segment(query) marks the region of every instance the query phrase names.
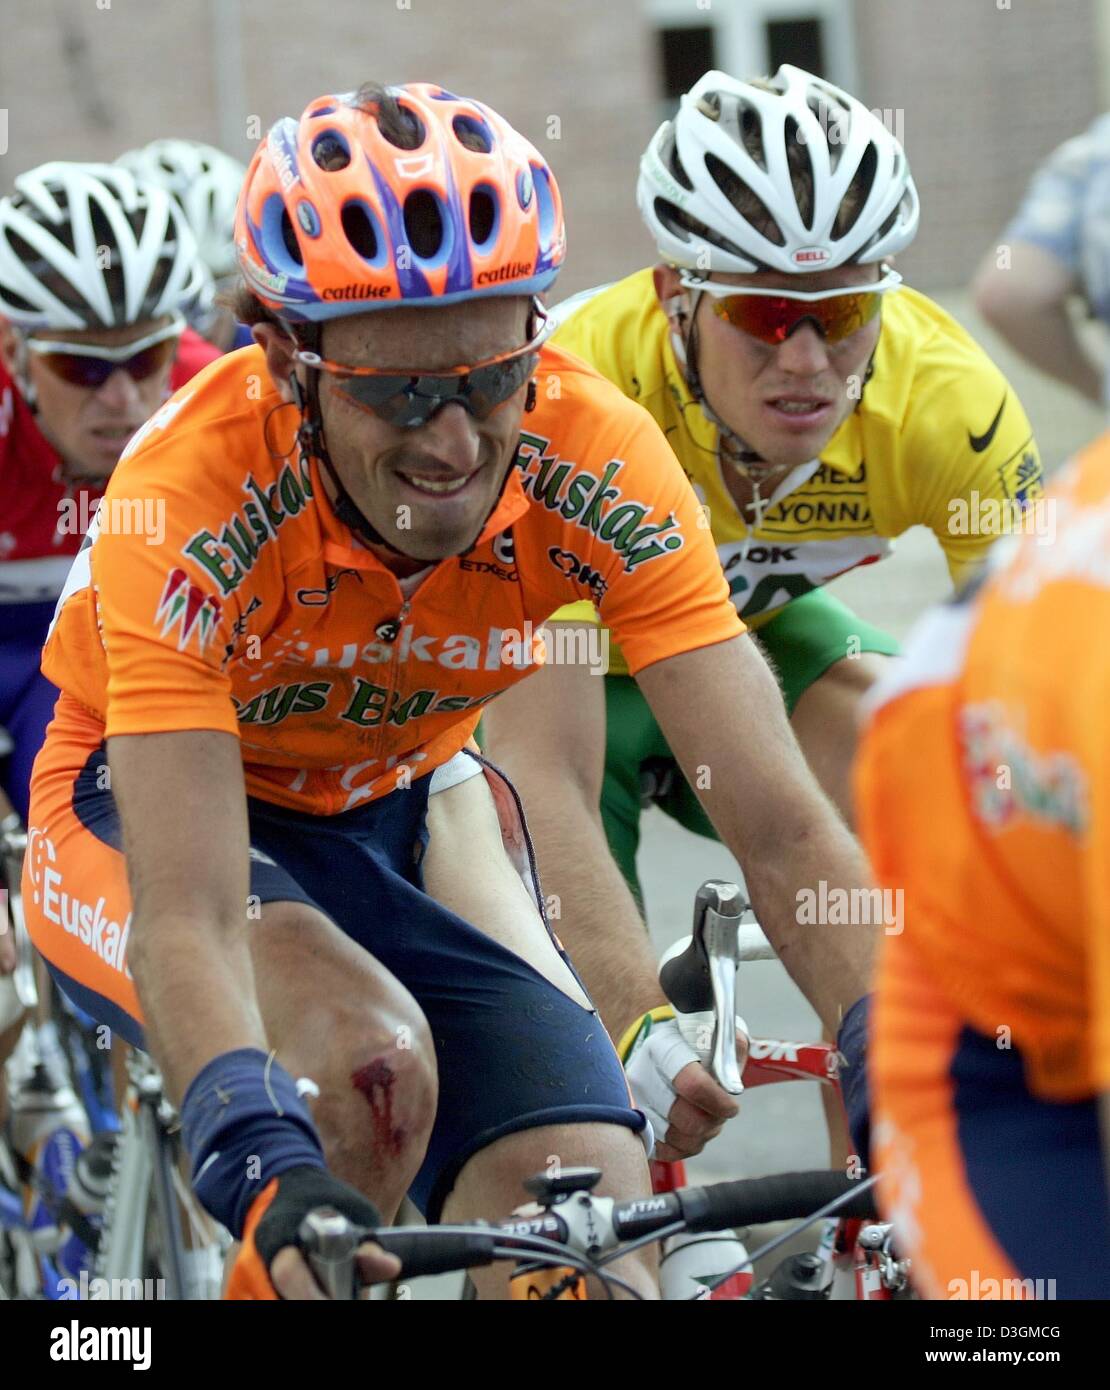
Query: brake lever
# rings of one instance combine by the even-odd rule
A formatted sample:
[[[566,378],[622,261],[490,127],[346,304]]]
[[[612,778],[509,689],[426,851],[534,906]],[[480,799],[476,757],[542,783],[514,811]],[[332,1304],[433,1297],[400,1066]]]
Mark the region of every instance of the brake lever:
[[[320,1286],[333,1300],[346,1301],[354,1300],[360,1288],[355,1257],[357,1249],[367,1234],[332,1207],[320,1207],[309,1212],[298,1227],[298,1241],[312,1272]]]
[[[668,954],[660,968],[660,983],[678,1013],[691,1014],[712,1010],[714,1028],[709,1069],[717,1082],[728,1094],[739,1095],[744,1090],[736,1050],[736,974],[741,958],[738,936],[742,916],[749,906],[737,884],[711,879],[700,887],[695,897],[693,929],[689,944],[680,954]]]

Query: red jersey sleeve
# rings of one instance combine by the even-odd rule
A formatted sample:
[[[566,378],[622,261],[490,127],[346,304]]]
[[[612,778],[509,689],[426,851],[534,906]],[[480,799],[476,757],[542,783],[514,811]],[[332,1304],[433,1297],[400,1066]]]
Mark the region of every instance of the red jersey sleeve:
[[[191,328],[186,328],[181,336],[170,377],[170,392],[175,392],[206,366],[221,356],[220,350],[206,340]]]

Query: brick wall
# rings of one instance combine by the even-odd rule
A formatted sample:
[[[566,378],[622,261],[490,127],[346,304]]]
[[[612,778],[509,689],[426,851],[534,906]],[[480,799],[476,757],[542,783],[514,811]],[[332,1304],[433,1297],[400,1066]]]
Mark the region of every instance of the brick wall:
[[[430,80],[486,101],[526,134],[552,161],[568,207],[570,259],[559,286],[569,292],[637,268],[651,253],[634,204],[635,164],[655,124],[655,81],[646,29],[636,0],[604,5],[594,0],[514,0],[411,0],[411,9],[398,8],[397,0],[241,0],[243,47],[243,109],[231,127],[242,132],[237,149],[227,138],[222,143],[245,160],[255,145],[247,136],[249,115],[260,118],[263,131],[276,116],[295,113],[322,91],[345,90],[368,78],[390,81]],[[111,0],[110,10],[97,10],[94,0],[43,1],[22,8],[15,44],[0,36],[0,105],[9,108],[9,152],[0,161],[0,185],[6,192],[16,172],[49,158],[111,158],[129,146],[166,133],[221,142],[212,56],[213,30],[210,0]]]
[[[922,285],[953,286],[965,283],[982,254],[995,243],[1012,213],[1036,164],[1062,141],[1084,128],[1098,112],[1099,52],[1095,41],[1094,0],[1012,0],[1012,8],[1000,10],[995,0],[855,0],[861,98],[871,107],[904,109],[904,140],[922,200],[922,228],[914,247],[902,257],[900,269]]]
[[[550,157],[565,193],[570,229],[570,257],[559,287],[565,293],[630,271],[647,260],[651,248],[634,207],[635,164],[657,120],[657,82],[650,31],[641,0],[426,0],[344,0],[36,0],[0,29],[0,106],[9,109],[9,151],[0,160],[0,187],[7,189],[15,172],[49,158],[106,158],[156,135],[175,134],[220,142],[245,158],[253,147],[247,118],[263,128],[279,114],[297,113],[316,93],[347,88],[366,78],[432,80],[490,102]],[[995,0],[856,0],[861,97],[871,106],[902,109],[907,146],[924,202],[924,230],[902,267],[921,284],[959,285],[1004,223],[1037,160],[1094,116],[1100,74],[1091,0],[1012,0],[1011,10],[998,10]],[[217,6],[242,14],[242,108],[231,112],[218,106],[214,14]]]

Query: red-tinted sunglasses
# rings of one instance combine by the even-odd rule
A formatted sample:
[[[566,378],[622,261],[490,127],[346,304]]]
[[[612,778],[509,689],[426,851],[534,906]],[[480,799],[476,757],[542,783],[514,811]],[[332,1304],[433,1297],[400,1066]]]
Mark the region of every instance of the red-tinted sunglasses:
[[[712,311],[730,325],[769,345],[778,345],[785,341],[799,324],[806,320],[813,321],[827,341],[834,343],[844,340],[871,322],[880,313],[882,296],[902,283],[902,276],[888,269],[880,281],[857,288],[836,288],[808,293],[788,293],[780,289],[743,289],[713,281],[700,281],[689,272],[682,272],[682,286],[710,295]]]

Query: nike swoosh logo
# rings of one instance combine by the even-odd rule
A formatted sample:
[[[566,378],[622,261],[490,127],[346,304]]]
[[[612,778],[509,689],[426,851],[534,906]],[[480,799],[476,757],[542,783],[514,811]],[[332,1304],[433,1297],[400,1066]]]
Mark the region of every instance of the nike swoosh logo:
[[[1009,394],[1005,393],[997,413],[987,431],[982,436],[976,436],[968,432],[969,442],[972,450],[978,453],[986,450],[992,442],[997,431]]]

